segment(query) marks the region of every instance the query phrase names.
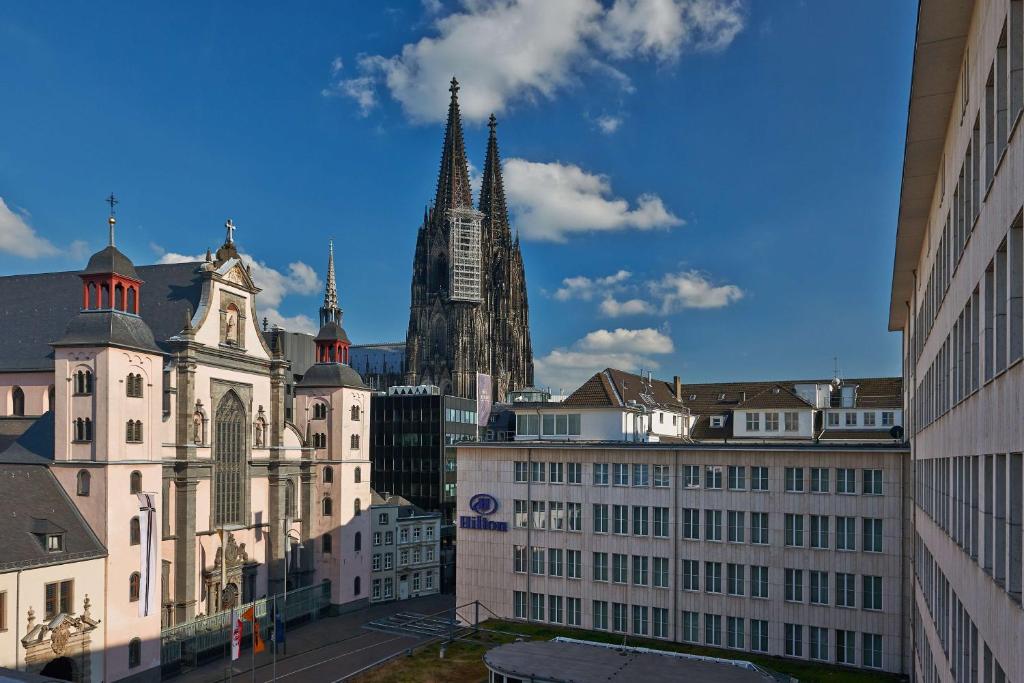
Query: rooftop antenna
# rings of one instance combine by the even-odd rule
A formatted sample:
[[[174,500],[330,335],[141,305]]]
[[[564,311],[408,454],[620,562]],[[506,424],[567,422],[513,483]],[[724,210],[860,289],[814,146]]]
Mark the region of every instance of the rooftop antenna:
[[[839,365],[837,356],[834,356],[834,374],[833,372],[834,379],[834,383],[839,384],[840,382]]]
[[[115,207],[119,202],[112,192],[106,200],[110,207],[110,211],[108,219],[108,240],[109,246],[114,246],[114,228],[116,223],[115,212]]]

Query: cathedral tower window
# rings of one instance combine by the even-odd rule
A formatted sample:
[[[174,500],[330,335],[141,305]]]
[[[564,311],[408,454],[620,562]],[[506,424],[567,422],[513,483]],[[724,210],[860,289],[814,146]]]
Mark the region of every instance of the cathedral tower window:
[[[126,311],[132,313],[138,314],[137,297],[137,292],[135,286],[129,286],[127,290],[127,300]]]
[[[130,521],[130,545],[135,546],[141,543],[140,521],[138,516],[133,516]]]
[[[358,434],[353,434],[350,438],[350,447],[353,449],[358,449],[360,444],[360,438]]]
[[[136,602],[139,600],[140,588],[140,572],[132,572],[129,579],[129,602]]]
[[[354,516],[361,516],[361,500],[357,498],[354,501]]]
[[[25,397],[24,392],[20,387],[16,386],[13,390],[12,395],[12,415],[19,416],[25,416]]]
[[[333,509],[332,500],[329,496],[325,496],[322,502],[322,516],[326,517],[330,517],[333,513]]]
[[[361,468],[359,467],[355,467],[354,470],[354,483],[361,483]]]
[[[327,407],[325,403],[318,402],[314,404],[314,419],[325,419],[327,415]]]
[[[131,473],[130,478],[130,493],[134,495],[140,493],[142,490],[142,473],[136,470]]]
[[[124,287],[119,282],[114,289],[114,308],[118,310],[125,310]]]
[[[92,422],[90,418],[78,418],[73,422],[74,440],[77,442],[92,442]]]
[[[76,492],[78,496],[87,497],[90,495],[91,480],[91,476],[88,471],[83,469],[77,473],[76,482]]]
[[[143,378],[141,374],[130,373],[127,377],[125,384],[127,397],[143,397]]]
[[[325,433],[315,433],[313,436],[313,446],[318,449],[322,449],[327,447],[327,438]]]
[[[356,532],[354,536],[354,551],[357,552],[361,551],[361,532]]]
[[[143,439],[143,426],[141,420],[128,420],[126,423],[126,443],[142,443]]]
[[[93,376],[90,370],[77,370],[74,376],[74,395],[91,395],[93,392]]]
[[[357,405],[353,405],[351,408],[351,421],[360,421],[360,407]]]
[[[322,537],[321,543],[322,553],[329,556],[332,552],[332,536],[328,533],[324,533]]]
[[[214,456],[214,520],[217,525],[242,523],[243,470],[245,461],[245,442],[246,430],[245,410],[240,400],[234,392],[229,392],[221,399],[215,414]]]
[[[333,483],[333,469],[330,467],[324,467],[322,474],[322,483]]]

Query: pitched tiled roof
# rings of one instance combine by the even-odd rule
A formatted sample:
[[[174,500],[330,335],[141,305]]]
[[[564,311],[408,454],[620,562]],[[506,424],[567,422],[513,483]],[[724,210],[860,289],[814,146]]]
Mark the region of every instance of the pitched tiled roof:
[[[563,401],[563,405],[593,407],[620,406],[623,404],[616,395],[607,376],[606,371],[595,374]]]
[[[819,439],[823,441],[844,441],[887,440],[896,440],[891,436],[889,428],[883,429],[841,429],[825,430],[820,434]]]
[[[806,409],[814,407],[786,387],[777,384],[759,392],[752,397],[738,405],[737,409]]]

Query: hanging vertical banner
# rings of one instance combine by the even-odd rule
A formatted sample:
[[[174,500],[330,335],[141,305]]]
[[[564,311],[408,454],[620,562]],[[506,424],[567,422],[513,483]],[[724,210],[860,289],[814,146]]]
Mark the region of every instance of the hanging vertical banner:
[[[264,651],[265,647],[261,635],[259,622],[255,614],[255,610],[254,606],[250,606],[242,615],[242,619],[252,622],[253,652],[258,653]]]
[[[489,420],[491,412],[492,402],[492,379],[490,375],[477,372],[476,377],[477,424],[478,427],[485,427]]]
[[[242,621],[234,607],[232,607],[230,616],[231,618],[231,661],[239,659],[240,655],[240,651],[243,629],[243,625]]]
[[[139,501],[140,553],[140,572],[138,614],[141,618],[157,612],[156,597],[156,576],[157,545],[158,535],[155,529],[156,501],[157,493],[141,492],[136,494]]]

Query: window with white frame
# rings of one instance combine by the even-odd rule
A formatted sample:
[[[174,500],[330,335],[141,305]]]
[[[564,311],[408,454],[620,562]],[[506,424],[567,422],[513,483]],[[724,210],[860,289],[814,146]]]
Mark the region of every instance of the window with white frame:
[[[760,413],[752,412],[746,412],[746,429],[748,432],[760,430]]]

